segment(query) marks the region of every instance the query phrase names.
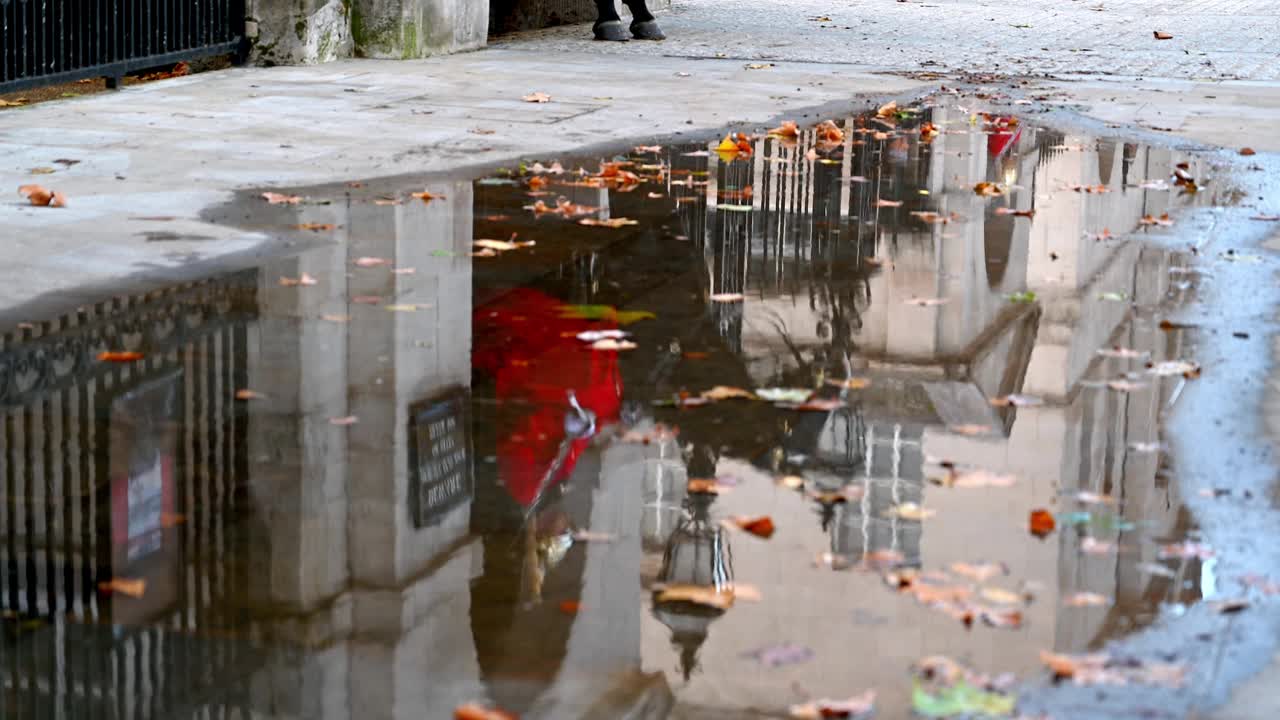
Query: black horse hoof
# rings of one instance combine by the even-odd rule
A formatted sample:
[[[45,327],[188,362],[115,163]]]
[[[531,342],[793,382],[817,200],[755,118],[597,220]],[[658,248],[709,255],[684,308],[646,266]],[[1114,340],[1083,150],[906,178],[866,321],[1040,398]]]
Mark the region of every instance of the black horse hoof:
[[[631,24],[630,29],[633,37],[638,40],[648,40],[657,41],[664,40],[666,37],[654,19],[645,21],[636,21]]]
[[[610,21],[598,22],[593,26],[594,37],[597,41],[606,41],[625,42],[631,39],[627,36],[624,24],[619,20],[614,20]]]

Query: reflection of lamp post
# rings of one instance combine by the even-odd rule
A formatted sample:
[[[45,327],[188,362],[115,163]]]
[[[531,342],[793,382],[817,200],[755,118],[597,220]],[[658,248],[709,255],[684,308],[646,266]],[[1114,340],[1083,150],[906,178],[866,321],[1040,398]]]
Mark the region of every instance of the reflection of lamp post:
[[[710,519],[710,508],[716,497],[713,493],[690,493],[687,503],[689,514],[674,531],[668,541],[658,581],[668,585],[695,585],[718,591],[730,590],[733,580],[732,557],[726,531]],[[668,602],[654,602],[654,616],[672,631],[672,644],[679,650],[682,673],[687,681],[697,664],[697,652],[707,638],[710,624],[724,613],[721,609],[684,601]]]

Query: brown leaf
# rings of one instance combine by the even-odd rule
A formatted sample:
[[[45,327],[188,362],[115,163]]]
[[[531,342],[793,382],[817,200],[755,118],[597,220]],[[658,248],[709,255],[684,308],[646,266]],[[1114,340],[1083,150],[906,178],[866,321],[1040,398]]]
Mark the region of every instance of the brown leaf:
[[[1009,567],[1003,563],[991,562],[975,563],[957,562],[950,565],[950,570],[956,574],[982,584],[991,578],[1009,574]]]
[[[606,220],[591,218],[583,218],[578,221],[580,225],[595,227],[602,227],[616,229],[627,226],[639,225],[638,221],[627,218],[613,218]]]
[[[1158,217],[1151,215],[1146,215],[1141,218],[1139,222],[1140,226],[1150,226],[1171,227],[1174,223],[1167,212]]]
[[[1109,605],[1111,601],[1106,597],[1097,593],[1087,592],[1080,592],[1068,596],[1063,600],[1063,604],[1068,607],[1099,607]]]
[[[724,588],[718,589],[713,586],[675,584],[656,587],[657,593],[654,599],[655,604],[685,602],[721,610],[728,610],[733,606],[735,598],[735,590],[731,588]]]
[[[741,293],[720,293],[710,295],[709,299],[714,302],[725,303],[730,303],[743,301],[746,297]]]
[[[1030,532],[1035,536],[1042,539],[1052,533],[1056,527],[1056,523],[1052,513],[1044,509],[1037,509],[1032,511],[1030,515],[1029,528]]]
[[[989,197],[1001,196],[1006,193],[999,185],[989,182],[979,182],[974,187],[974,193],[980,196]]]
[[[800,720],[822,720],[828,718],[855,718],[873,713],[876,694],[875,690],[868,690],[860,695],[843,700],[821,699],[797,705],[792,705],[789,709],[790,717]]]
[[[335,230],[337,226],[335,224],[327,223],[303,223],[292,226],[295,229],[315,232]]]
[[[718,401],[730,399],[745,399],[752,400],[756,399],[755,393],[737,387],[721,386],[716,386],[701,393],[701,397],[714,401]]]
[[[1159,31],[1153,31],[1154,38],[1157,40],[1169,40],[1173,39],[1173,35],[1165,32]]]
[[[906,502],[889,509],[885,515],[896,517],[906,520],[920,521],[935,516],[937,511],[930,509],[926,509],[913,502]]]
[[[357,267],[368,268],[391,265],[392,261],[384,258],[368,257],[360,257],[355,260],[354,263]]]
[[[550,103],[552,96],[544,92],[533,92],[520,98],[525,102],[534,103]]]
[[[899,107],[895,100],[879,107],[876,113],[877,117],[884,119],[893,118],[897,114]]]
[[[895,208],[903,206],[903,201],[898,201],[882,199],[877,199],[875,206],[878,208]]]
[[[1256,155],[1256,151],[1250,147],[1245,147],[1240,149],[1239,154],[1243,156],[1251,156]]]
[[[262,399],[267,396],[263,394],[249,389],[241,389],[236,391],[235,396],[237,400],[247,401],[248,400]]]
[[[105,351],[98,354],[98,360],[102,362],[114,362],[118,363],[133,362],[140,360],[144,358],[144,354],[140,352],[130,351]]]
[[[1034,218],[1036,212],[1034,209],[1020,210],[1014,208],[1002,207],[998,207],[995,211],[996,215],[1020,217],[1030,218]]]
[[[828,379],[827,383],[834,386],[849,390],[859,390],[867,388],[872,384],[870,378],[856,377],[842,380]]]
[[[18,192],[21,196],[27,199],[32,206],[48,206],[51,204],[53,197],[52,191],[38,184],[27,184],[19,187]]]
[[[767,134],[785,139],[796,140],[799,136],[799,131],[797,123],[793,121],[783,121],[780,127],[769,130]]]

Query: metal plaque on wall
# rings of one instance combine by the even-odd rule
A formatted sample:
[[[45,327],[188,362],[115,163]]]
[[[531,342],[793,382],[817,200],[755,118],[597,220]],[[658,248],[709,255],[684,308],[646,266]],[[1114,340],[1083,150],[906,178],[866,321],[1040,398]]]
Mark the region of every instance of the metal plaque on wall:
[[[469,411],[469,396],[465,390],[457,389],[410,407],[409,469],[410,473],[409,508],[413,526],[420,529],[435,524],[449,512],[473,497],[474,483]]]

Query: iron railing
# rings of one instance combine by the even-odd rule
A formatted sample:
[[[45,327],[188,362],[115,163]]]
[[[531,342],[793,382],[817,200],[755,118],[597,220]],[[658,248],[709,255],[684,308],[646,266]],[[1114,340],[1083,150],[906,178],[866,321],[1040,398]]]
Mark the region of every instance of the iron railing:
[[[244,0],[0,0],[0,92],[11,92],[39,86],[106,76],[109,87],[118,87],[123,76],[128,73],[216,55],[233,54],[240,61],[246,49]]]

